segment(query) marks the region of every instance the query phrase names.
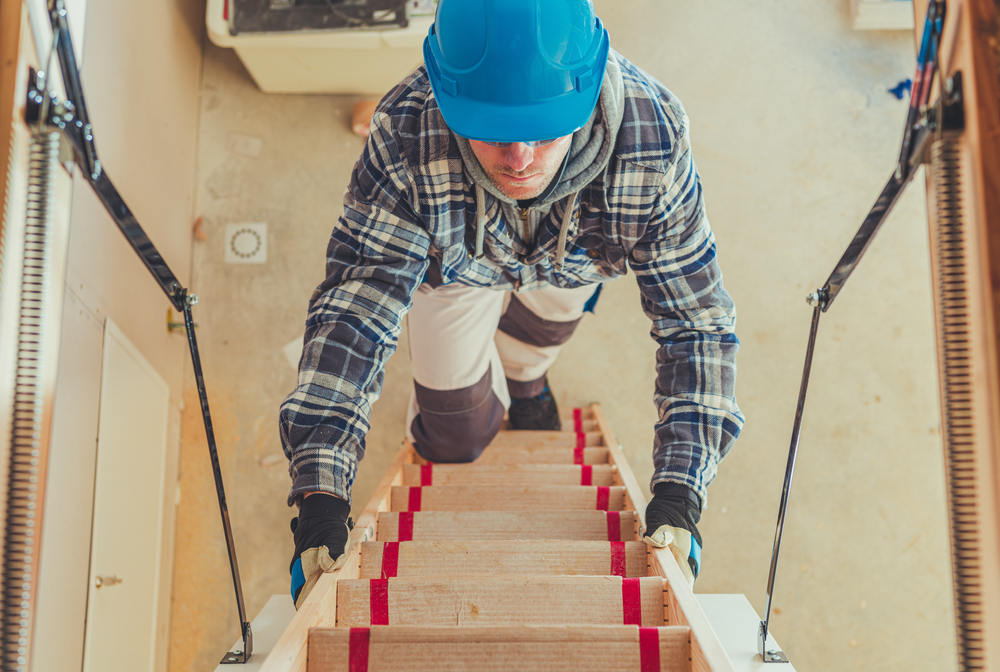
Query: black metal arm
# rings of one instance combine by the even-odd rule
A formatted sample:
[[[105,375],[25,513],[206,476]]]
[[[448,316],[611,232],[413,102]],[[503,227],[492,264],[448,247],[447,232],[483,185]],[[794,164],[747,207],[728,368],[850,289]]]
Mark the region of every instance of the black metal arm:
[[[767,585],[766,609],[758,631],[758,653],[766,663],[789,662],[783,652],[767,648],[767,634],[779,554],[791,485],[798,451],[807,392],[816,340],[821,315],[828,310],[857,266],[907,185],[916,173],[916,167],[925,162],[926,151],[930,141],[944,130],[958,130],[964,127],[961,72],[957,72],[945,82],[941,96],[934,106],[928,106],[934,77],[938,69],[938,55],[946,7],[945,0],[932,0],[929,5],[917,62],[917,67],[897,165],[875,203],[823,287],[807,297],[808,303],[813,306],[812,320],[784,478]]]
[[[75,162],[115,223],[175,308],[184,315],[190,353],[201,406],[236,596],[243,644],[242,650],[227,653],[221,663],[246,663],[252,654],[252,633],[246,611],[220,465],[200,360],[191,309],[199,299],[183,287],[133,215],[102,166],[97,154],[91,125],[87,114],[79,70],[77,66],[63,0],[50,0],[49,9],[53,32],[53,47],[58,57],[67,99],[60,101],[40,82],[50,79],[32,72],[25,115],[27,124],[60,131],[73,149]]]

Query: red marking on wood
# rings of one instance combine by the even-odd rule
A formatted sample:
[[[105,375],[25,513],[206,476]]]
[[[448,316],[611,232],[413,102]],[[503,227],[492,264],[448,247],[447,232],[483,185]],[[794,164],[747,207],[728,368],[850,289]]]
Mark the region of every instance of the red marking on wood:
[[[584,448],[578,447],[574,449],[574,464],[578,465],[582,465],[584,462]]]
[[[641,608],[640,578],[623,578],[622,589],[623,625],[642,625]]]
[[[421,487],[409,487],[408,510],[410,512],[421,511]]]
[[[370,637],[370,628],[351,628],[349,634],[349,672],[368,672],[369,645]]]
[[[385,579],[396,577],[398,568],[399,542],[386,542],[383,547],[381,570],[381,578]]]
[[[610,487],[606,486],[597,486],[596,508],[597,510],[608,511],[609,505]]]
[[[659,632],[657,627],[639,627],[639,634],[640,660],[640,672],[661,672],[660,659]]]
[[[581,465],[581,485],[586,486],[592,486],[592,473],[593,467],[589,465]]]
[[[582,413],[582,409],[578,408],[573,408],[574,431],[578,433],[583,432]]]
[[[610,542],[610,575],[625,577],[626,573],[625,542]]]
[[[388,579],[374,579],[370,581],[370,625],[389,625],[388,608]]]
[[[414,516],[412,512],[399,512],[398,525],[397,541],[401,542],[412,541],[413,537],[413,532]]]
[[[431,486],[433,483],[433,464],[421,465],[420,474],[421,486]]]
[[[616,511],[614,512],[607,512],[607,523],[608,541],[617,542],[621,542],[621,528],[620,513]]]
[[[229,17],[229,0],[225,0],[224,2],[223,11],[223,17],[225,21],[228,21]]]
[[[580,449],[586,447],[586,434],[581,431],[576,431],[576,448]]]

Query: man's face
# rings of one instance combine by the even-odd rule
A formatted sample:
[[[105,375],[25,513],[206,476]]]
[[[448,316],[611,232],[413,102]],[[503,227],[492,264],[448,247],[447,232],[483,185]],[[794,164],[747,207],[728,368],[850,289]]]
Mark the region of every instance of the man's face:
[[[471,148],[490,179],[504,195],[517,200],[531,199],[540,195],[559,170],[563,160],[570,147],[572,135],[566,135],[547,145],[533,148],[524,143],[512,143],[503,147],[497,147],[480,141],[470,140]]]

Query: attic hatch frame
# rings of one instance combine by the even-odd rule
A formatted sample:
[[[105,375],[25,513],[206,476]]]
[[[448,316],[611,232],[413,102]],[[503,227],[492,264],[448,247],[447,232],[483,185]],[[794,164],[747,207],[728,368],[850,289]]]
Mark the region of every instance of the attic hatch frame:
[[[30,70],[24,121],[32,131],[28,184],[28,207],[25,236],[25,264],[22,276],[12,430],[10,453],[2,578],[0,662],[5,670],[30,670],[36,595],[42,489],[37,483],[44,475],[43,409],[39,370],[50,279],[51,188],[62,142],[72,149],[73,160],[99,200],[176,310],[182,313],[206,434],[240,620],[242,650],[228,652],[220,663],[246,663],[252,655],[252,632],[245,605],[224,486],[191,310],[199,298],[180,283],[121,197],[98,158],[63,0],[48,0],[48,15],[52,30],[51,45],[43,71]],[[52,56],[57,56],[66,96],[61,101],[50,88]]]

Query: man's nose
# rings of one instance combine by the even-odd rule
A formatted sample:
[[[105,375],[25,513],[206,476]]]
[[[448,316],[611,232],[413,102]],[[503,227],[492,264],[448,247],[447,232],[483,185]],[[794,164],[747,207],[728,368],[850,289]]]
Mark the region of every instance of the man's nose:
[[[505,163],[513,170],[521,171],[527,168],[533,162],[533,149],[526,144],[518,141],[507,146],[504,156]]]

